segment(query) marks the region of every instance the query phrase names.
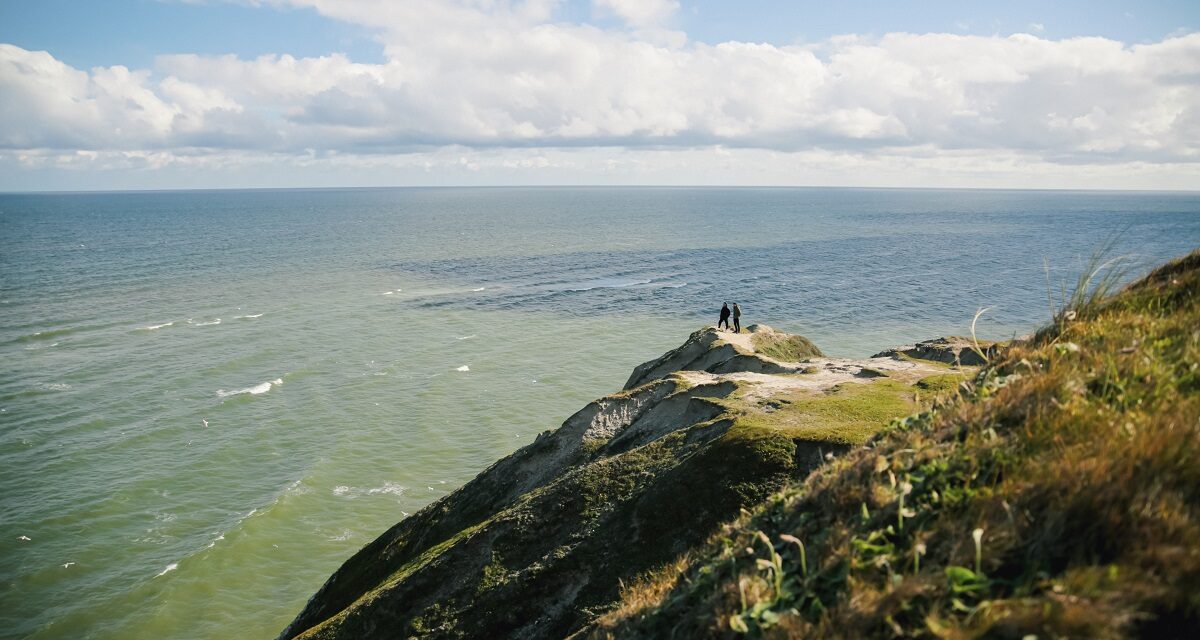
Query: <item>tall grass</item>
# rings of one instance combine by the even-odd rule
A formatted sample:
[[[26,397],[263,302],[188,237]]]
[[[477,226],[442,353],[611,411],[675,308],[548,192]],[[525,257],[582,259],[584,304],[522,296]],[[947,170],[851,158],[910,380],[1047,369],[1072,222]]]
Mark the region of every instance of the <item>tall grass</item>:
[[[1056,304],[1051,286],[1050,263],[1048,257],[1044,261],[1052,323],[1057,324],[1072,319],[1087,308],[1092,307],[1113,294],[1130,273],[1133,258],[1132,254],[1113,255],[1114,249],[1124,232],[1118,232],[1113,234],[1091,253],[1087,260],[1080,267],[1076,281],[1068,295],[1065,280],[1061,284],[1060,300]]]

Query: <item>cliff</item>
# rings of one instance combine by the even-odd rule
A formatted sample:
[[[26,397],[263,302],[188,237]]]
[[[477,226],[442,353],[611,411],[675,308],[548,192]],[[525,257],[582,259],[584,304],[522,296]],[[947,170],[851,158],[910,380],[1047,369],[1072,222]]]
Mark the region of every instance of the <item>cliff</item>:
[[[1019,343],[994,345],[954,338],[903,346],[860,361],[824,357],[809,341],[758,325],[740,336],[703,328],[676,349],[636,368],[622,392],[599,399],[449,496],[402,521],[345,563],[318,592],[280,638],[729,638],[862,638],[1189,637],[1200,622],[1200,376],[1200,251],[1158,269],[1117,294],[1087,288],[1088,278],[1051,324]]]
[[[892,424],[878,436],[747,511],[704,544],[625,588],[621,605],[577,635],[593,639],[753,637],[780,638],[1191,638],[1200,624],[1200,338],[1200,251],[1164,266],[1115,295],[1082,289],[1048,326],[1021,343],[989,353],[984,367],[933,408]],[[955,340],[900,348],[893,355],[904,358],[953,350]]]
[[[894,417],[909,414],[956,374],[944,365],[910,358],[883,358],[861,361],[827,358],[807,340],[758,325],[739,335],[702,328],[669,354],[637,367],[623,391],[594,401],[531,444],[496,463],[460,489],[401,522],[350,558],[311,600],[280,638],[387,638],[412,636],[438,638],[560,638],[575,632],[619,601],[621,585],[703,543],[720,525],[816,468],[826,459],[862,443]]]

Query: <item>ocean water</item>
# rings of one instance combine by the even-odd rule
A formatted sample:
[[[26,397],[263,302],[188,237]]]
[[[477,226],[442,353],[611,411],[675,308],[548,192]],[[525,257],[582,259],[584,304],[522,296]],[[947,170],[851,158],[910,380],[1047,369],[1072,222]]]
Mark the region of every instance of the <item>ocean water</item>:
[[[1096,248],[1116,237],[1115,254],[1131,254],[1132,275],[1200,246],[1200,195],[1171,193],[697,188],[513,188],[248,191],[0,195],[0,638],[273,638],[342,561],[399,519],[444,495],[599,395],[617,390],[635,365],[679,344],[692,329],[714,321],[722,300],[741,303],[745,319],[804,334],[833,355],[865,356],[890,345],[967,331],[976,309],[990,307],[977,325],[981,337],[1002,338],[1028,333],[1050,317],[1047,284],[1058,297]]]

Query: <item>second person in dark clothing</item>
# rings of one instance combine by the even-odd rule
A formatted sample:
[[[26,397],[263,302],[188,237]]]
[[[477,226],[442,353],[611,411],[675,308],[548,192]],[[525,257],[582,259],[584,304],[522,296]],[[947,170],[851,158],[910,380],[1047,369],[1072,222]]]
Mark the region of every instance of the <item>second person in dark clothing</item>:
[[[734,302],[732,313],[734,329],[735,334],[741,332],[740,320],[741,314],[741,310],[738,304]]]
[[[726,330],[730,329],[729,324],[730,310],[727,303],[723,303],[720,313],[720,318],[717,327],[719,331],[723,324]]]

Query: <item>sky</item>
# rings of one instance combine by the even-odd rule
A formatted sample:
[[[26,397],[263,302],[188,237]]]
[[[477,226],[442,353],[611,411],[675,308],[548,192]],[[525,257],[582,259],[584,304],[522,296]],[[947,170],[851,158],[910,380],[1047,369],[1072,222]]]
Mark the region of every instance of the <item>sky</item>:
[[[0,0],[0,191],[348,186],[605,184],[1174,189],[1200,189],[1200,1],[955,2],[723,0],[108,0],[89,2]]]

